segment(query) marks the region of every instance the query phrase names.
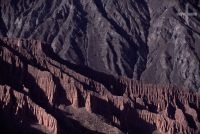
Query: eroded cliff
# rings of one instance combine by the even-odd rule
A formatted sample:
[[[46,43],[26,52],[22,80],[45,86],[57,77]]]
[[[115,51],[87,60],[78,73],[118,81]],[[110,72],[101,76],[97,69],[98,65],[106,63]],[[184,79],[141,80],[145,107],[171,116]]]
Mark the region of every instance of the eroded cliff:
[[[199,52],[200,32],[200,19],[199,15],[200,11],[200,7],[199,0],[120,0],[43,0],[37,1],[31,0],[0,0],[0,37],[14,37],[19,38],[34,39],[50,43],[56,55],[77,65],[84,65],[97,71],[118,76],[125,76],[135,80],[141,80],[147,83],[158,84],[173,84],[177,86],[183,86],[198,91],[200,88],[200,56]],[[178,15],[186,12],[192,13],[189,17],[187,22],[185,17]],[[188,5],[188,11],[186,8]]]
[[[28,126],[38,132],[49,133],[114,133],[154,133],[189,133],[194,134],[200,132],[200,93],[168,85],[161,85],[145,84],[141,82],[128,79],[123,77],[119,78],[95,71],[84,66],[78,66],[61,59],[54,53],[49,44],[34,40],[28,40],[13,38],[1,38],[0,41],[0,94],[0,110],[5,116],[6,121],[15,120],[13,123],[20,132],[25,133],[30,129],[22,129]]]

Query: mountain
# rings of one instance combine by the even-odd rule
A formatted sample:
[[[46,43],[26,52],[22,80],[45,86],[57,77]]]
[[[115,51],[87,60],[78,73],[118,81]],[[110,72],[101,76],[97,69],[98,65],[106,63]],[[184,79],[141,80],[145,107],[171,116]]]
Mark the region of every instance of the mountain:
[[[30,0],[0,0],[0,21],[1,25],[0,29],[2,37],[12,37],[41,40],[39,41],[50,43],[55,53],[65,60],[77,65],[83,65],[97,71],[117,76],[125,76],[135,80],[141,80],[145,82],[156,84],[172,84],[178,86],[185,87],[193,90],[198,91],[200,87],[200,63],[199,44],[200,40],[199,31],[199,25],[200,21],[199,14],[200,9],[198,0],[171,0],[167,1],[153,0],[100,0],[42,0],[38,1]],[[185,13],[185,9],[188,5],[189,12],[198,14],[189,16],[188,25],[184,17],[178,14]]]
[[[1,125],[0,130],[5,133],[14,130],[12,133],[47,133],[51,134],[62,133],[111,133],[115,134],[128,133],[189,133],[194,134],[200,132],[200,111],[199,107],[200,101],[200,94],[195,92],[185,90],[169,85],[157,85],[147,84],[122,77],[115,77],[73,64],[67,62],[56,56],[52,49],[49,49],[49,44],[42,43],[34,40],[24,40],[13,38],[2,38],[0,41],[1,46],[0,53],[0,75],[0,109]]]
[[[108,133],[114,134],[133,133],[175,133],[196,134],[200,133],[200,45],[200,0],[194,0],[108,0],[42,0],[38,1],[32,0],[0,0],[0,133],[21,133],[28,134],[47,133],[51,134]]]

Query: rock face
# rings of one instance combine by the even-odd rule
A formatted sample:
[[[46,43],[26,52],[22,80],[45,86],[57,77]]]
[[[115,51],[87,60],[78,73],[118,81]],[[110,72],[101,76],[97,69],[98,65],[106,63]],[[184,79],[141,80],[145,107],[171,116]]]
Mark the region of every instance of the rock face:
[[[1,109],[1,113],[3,112],[4,117],[1,115],[4,118],[11,119],[6,121],[8,122],[12,122],[13,120],[15,124],[5,124],[10,126],[15,125],[16,125],[16,129],[14,126],[12,131],[16,133],[17,132],[26,133],[24,132],[31,133],[39,133],[40,131],[44,133],[48,133],[55,134],[57,133],[57,123],[56,119],[49,114],[42,108],[36,104],[27,96],[19,92],[17,92],[9,86],[1,85],[0,88],[0,95]],[[17,125],[23,126],[25,130],[20,130],[23,128],[17,128]],[[31,128],[29,131],[26,127]],[[36,130],[33,129],[35,128]]]
[[[190,91],[169,85],[160,85],[146,84],[123,77],[116,77],[95,71],[84,66],[78,66],[62,59],[54,53],[49,44],[33,40],[26,40],[14,38],[2,38],[0,41],[0,101],[0,116],[7,122],[13,121],[13,127],[21,133],[28,133],[33,130],[37,133],[88,133],[151,133],[174,133],[193,134],[200,133],[200,95],[198,92]],[[9,124],[4,124],[4,129],[9,128]]]
[[[170,0],[166,1],[156,0],[83,0],[42,0],[38,1],[28,0],[0,0],[0,32],[2,36],[34,39],[50,43],[54,51],[62,58],[78,65],[84,65],[96,71],[114,75],[126,76],[132,79],[139,80],[155,84],[172,84],[184,87],[198,91],[200,88],[200,63],[199,44],[200,40],[199,31],[199,25],[200,21],[199,14],[200,9],[198,0]],[[177,15],[185,11],[185,7],[189,5],[189,12],[195,12],[198,16],[189,16],[189,24],[184,21],[184,17]]]

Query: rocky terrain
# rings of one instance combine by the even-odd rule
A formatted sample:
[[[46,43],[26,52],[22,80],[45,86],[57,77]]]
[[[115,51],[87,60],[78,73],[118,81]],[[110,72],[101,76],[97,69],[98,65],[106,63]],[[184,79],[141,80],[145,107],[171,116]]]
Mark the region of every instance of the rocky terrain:
[[[73,134],[94,133],[127,134],[142,133],[146,134],[151,133],[159,134],[167,133],[196,134],[200,133],[200,31],[200,2],[196,0],[170,0],[166,1],[156,0],[62,0],[0,0],[0,133],[18,133],[22,134],[33,133],[62,134],[69,133]],[[188,12],[189,17],[183,15]]]
[[[48,133],[52,134],[61,133],[111,133],[115,134],[128,133],[172,133],[195,134],[200,132],[200,94],[193,91],[185,90],[169,85],[159,85],[145,84],[141,82],[122,77],[117,78],[103,73],[98,72],[82,66],[78,66],[65,61],[55,54],[48,44],[33,40],[27,40],[12,38],[2,38],[0,41],[0,75],[0,115],[3,126],[0,130],[9,132],[13,130],[20,133]]]
[[[200,87],[200,62],[199,45],[200,39],[199,32],[200,17],[199,19],[200,7],[199,0],[170,0],[166,1],[162,0],[92,0],[42,0],[38,1],[32,0],[0,0],[0,31],[2,37],[14,37],[41,40],[39,41],[50,43],[55,53],[65,60],[78,65],[84,65],[94,70],[117,76],[126,76],[132,79],[141,80],[145,82],[157,84],[173,84],[177,86],[183,86],[198,91]],[[189,13],[198,13],[190,17],[187,25],[184,16],[177,15],[180,13],[185,13],[185,7],[189,4]]]

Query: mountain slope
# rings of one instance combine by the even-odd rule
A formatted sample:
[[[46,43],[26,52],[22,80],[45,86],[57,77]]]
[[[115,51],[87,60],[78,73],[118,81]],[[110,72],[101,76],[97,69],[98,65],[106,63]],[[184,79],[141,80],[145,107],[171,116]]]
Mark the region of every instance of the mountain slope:
[[[134,78],[139,78],[142,71],[145,67],[148,51],[146,43],[147,39],[149,23],[150,16],[148,10],[147,3],[144,1],[133,1],[129,0],[123,1],[116,1],[94,0],[81,1],[77,0],[67,1],[63,0],[59,1],[53,0],[43,0],[39,2],[21,0],[17,2],[9,1],[1,1],[1,11],[2,17],[6,30],[7,28],[6,36],[11,37],[32,38],[51,43],[54,51],[64,59],[66,59],[74,63],[86,65],[96,70],[113,74],[126,75],[133,78],[133,72],[135,72]]]
[[[126,0],[122,1],[118,0],[68,0],[41,0],[38,2],[30,0],[0,0],[0,25],[1,36],[35,39],[45,42],[51,43],[51,46],[54,50],[61,58],[78,65],[84,65],[94,70],[117,76],[126,76],[132,79],[141,80],[147,82],[158,84],[173,84],[179,86],[183,86],[198,91],[200,87],[199,52],[199,22],[200,24],[199,13],[198,0],[189,1],[185,0],[171,0],[167,1],[153,0]],[[185,19],[177,14],[184,12],[187,4],[189,4],[190,12],[196,12],[198,16],[189,16],[189,24],[186,24]]]

